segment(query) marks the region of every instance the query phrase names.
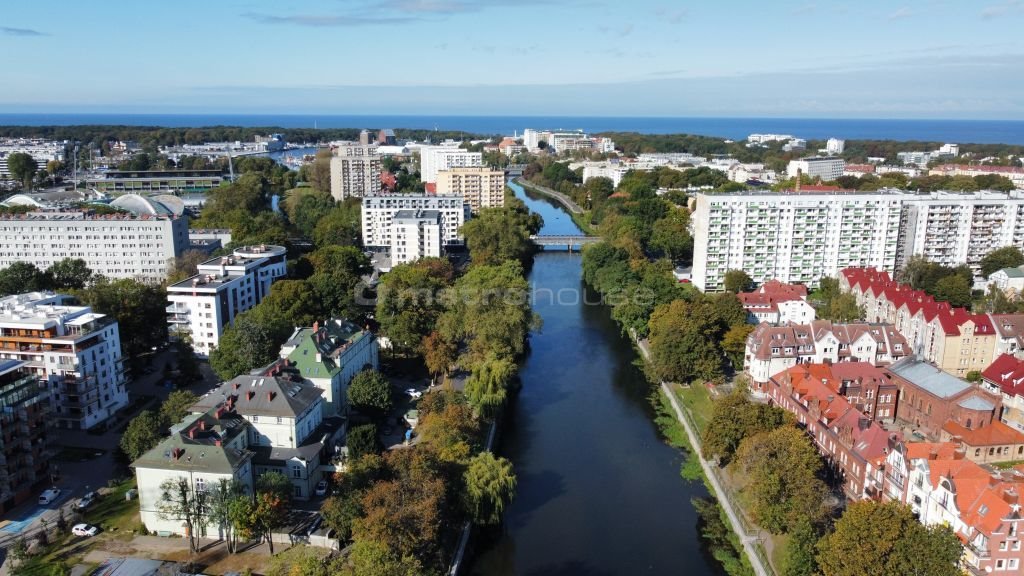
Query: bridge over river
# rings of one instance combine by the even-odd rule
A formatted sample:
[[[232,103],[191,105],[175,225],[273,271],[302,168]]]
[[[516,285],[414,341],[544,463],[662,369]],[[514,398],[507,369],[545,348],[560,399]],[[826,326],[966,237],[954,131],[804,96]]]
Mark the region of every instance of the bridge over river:
[[[547,250],[556,250],[560,249],[570,251],[579,250],[585,245],[601,241],[601,237],[582,235],[535,235],[530,237],[531,241],[537,246]]]

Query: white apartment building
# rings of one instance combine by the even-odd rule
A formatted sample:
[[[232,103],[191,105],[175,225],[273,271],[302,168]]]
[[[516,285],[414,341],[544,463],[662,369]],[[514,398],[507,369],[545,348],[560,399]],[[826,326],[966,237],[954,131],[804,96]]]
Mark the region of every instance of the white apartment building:
[[[540,139],[539,132],[533,129],[528,128],[523,131],[522,138],[523,144],[529,152],[534,152],[539,149],[539,143]]]
[[[833,138],[829,138],[826,143],[826,152],[831,155],[835,155],[842,154],[845,148],[845,140],[841,139]]]
[[[441,236],[442,222],[441,213],[435,210],[401,210],[396,212],[392,220],[391,230],[390,253],[392,265],[396,265],[411,262],[426,257],[440,257],[442,253]]]
[[[605,160],[600,162],[583,162],[583,183],[595,177],[603,177],[611,180],[614,188],[618,187],[623,177],[631,168],[625,164],[619,163],[610,163]]]
[[[751,144],[763,144],[776,141],[787,141],[792,140],[794,136],[786,134],[750,134],[747,138],[747,142]]]
[[[363,145],[348,143],[336,147],[330,163],[331,171],[331,193],[333,198],[338,201],[353,197],[364,197],[381,193],[381,182],[380,178],[382,170],[381,158],[375,145]]]
[[[954,176],[967,176],[996,175],[1003,176],[1011,180],[1017,189],[1024,189],[1024,168],[1016,166],[1000,166],[978,165],[950,164],[945,164],[936,167],[929,171],[929,175]]]
[[[363,243],[367,248],[380,250],[390,248],[393,236],[391,228],[393,219],[396,213],[402,210],[427,210],[440,212],[441,221],[441,247],[460,245],[464,242],[459,228],[470,218],[470,210],[461,197],[395,194],[367,197],[362,200],[361,214]]]
[[[232,255],[214,258],[199,265],[197,275],[167,287],[169,304],[167,308],[169,329],[172,338],[188,335],[197,355],[205,357],[219,344],[219,338],[225,327],[232,325],[237,315],[253,307],[269,294],[271,283],[287,275],[286,248],[272,245],[238,247]]]
[[[324,416],[348,416],[347,393],[348,386],[355,375],[367,367],[379,370],[379,346],[376,336],[367,329],[362,329],[346,319],[332,318],[322,324],[315,322],[311,328],[297,328],[281,348],[280,357],[287,360],[290,368],[296,370],[301,377],[323,391],[324,399],[323,408]]]
[[[867,265],[892,271],[896,265],[901,209],[900,195],[878,193],[808,192],[782,193],[741,192],[725,194],[697,194],[695,209],[691,218],[694,240],[693,283],[703,291],[722,291],[725,273],[732,269],[745,270],[757,284],[773,279],[786,283],[801,283],[813,287],[824,276],[836,276],[844,267]]]
[[[503,207],[505,195],[505,171],[481,167],[464,167],[439,171],[436,184],[436,195],[441,196],[455,196],[463,198],[464,202],[469,205],[472,212],[477,213],[481,208]]]
[[[0,144],[0,180],[9,179],[10,175],[7,163],[10,155],[16,153],[25,153],[30,155],[36,162],[40,171],[45,170],[47,163],[53,160],[63,161],[65,157],[65,143],[38,139],[1,139]]]
[[[483,165],[481,152],[473,152],[460,148],[456,145],[424,146],[420,148],[420,173],[422,182],[432,183],[437,182],[438,172],[459,167],[479,167]]]
[[[945,266],[955,266],[966,263],[974,270],[976,278],[980,281],[980,261],[989,252],[997,248],[1012,246],[1024,248],[1024,192],[1013,191],[1009,193],[984,191],[975,193],[936,192],[928,195],[904,194],[902,233],[899,264],[906,262],[911,255],[922,254],[929,260]]]
[[[792,178],[796,176],[798,172],[812,178],[820,178],[823,182],[832,181],[843,175],[845,165],[845,161],[841,158],[827,157],[810,157],[797,160],[791,160],[787,167],[787,175]]]
[[[189,246],[187,218],[162,215],[95,214],[88,210],[41,211],[24,214],[0,214],[0,269],[18,261],[32,263],[42,270],[65,258],[83,259],[92,271],[110,278],[132,278],[152,282],[161,282],[165,279],[169,261],[182,254]]]
[[[128,403],[118,323],[105,315],[92,312],[90,307],[63,304],[65,297],[51,292],[34,292],[0,298],[0,358],[24,361],[26,369],[33,374],[48,388],[56,426],[61,428],[88,430],[104,422]]]

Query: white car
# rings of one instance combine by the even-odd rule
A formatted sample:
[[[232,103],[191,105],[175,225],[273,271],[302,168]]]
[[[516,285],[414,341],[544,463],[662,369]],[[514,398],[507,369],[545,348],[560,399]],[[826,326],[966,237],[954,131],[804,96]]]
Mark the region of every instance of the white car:
[[[315,492],[315,496],[325,496],[327,491],[327,480],[322,480],[316,485]]]
[[[61,495],[61,490],[57,488],[52,488],[44,491],[39,497],[38,502],[41,505],[48,505],[57,499]]]
[[[92,505],[95,501],[98,495],[94,492],[87,492],[77,504],[77,509],[85,509]]]
[[[72,534],[76,536],[85,537],[90,537],[95,536],[98,532],[98,528],[95,526],[83,523],[73,526],[72,530]]]
[[[406,394],[412,398],[415,399],[422,397],[423,393],[415,388],[409,388],[405,390]]]

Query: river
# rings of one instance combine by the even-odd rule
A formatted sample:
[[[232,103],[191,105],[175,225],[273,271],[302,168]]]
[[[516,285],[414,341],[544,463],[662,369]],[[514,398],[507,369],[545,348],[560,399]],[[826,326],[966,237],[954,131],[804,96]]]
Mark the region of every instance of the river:
[[[537,255],[529,278],[536,295],[534,309],[544,320],[542,332],[531,335],[531,351],[521,368],[522,389],[510,407],[498,453],[513,461],[518,477],[518,494],[505,515],[505,531],[496,541],[480,544],[470,574],[485,576],[684,574],[691,576],[717,575],[722,573],[704,551],[691,498],[708,496],[702,483],[685,481],[680,475],[682,454],[661,441],[648,399],[651,387],[634,363],[638,357],[611,317],[608,307],[584,304],[580,254],[550,252]],[[565,211],[541,197],[531,197],[514,184],[516,194],[545,219],[544,234],[579,234],[579,230]],[[587,291],[587,301],[596,301],[596,294]]]

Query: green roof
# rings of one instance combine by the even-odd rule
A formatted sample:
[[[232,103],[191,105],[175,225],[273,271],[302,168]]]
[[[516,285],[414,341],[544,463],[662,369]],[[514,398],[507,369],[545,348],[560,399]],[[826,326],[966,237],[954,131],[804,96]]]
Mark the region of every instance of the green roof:
[[[333,319],[315,328],[304,328],[297,330],[290,340],[290,344],[294,345],[294,350],[289,354],[288,359],[304,378],[330,378],[342,370],[342,366],[339,360],[345,349],[370,334],[350,322],[339,319]]]
[[[131,464],[135,468],[175,470],[221,474],[233,474],[244,461],[252,457],[252,451],[226,447],[239,433],[245,433],[246,425],[242,418],[231,412],[218,419],[215,410],[200,415],[191,415],[174,427],[176,431]]]
[[[1024,278],[1024,270],[1018,267],[1013,267],[1009,268],[1004,268],[999,271],[1003,272],[1009,278]]]

